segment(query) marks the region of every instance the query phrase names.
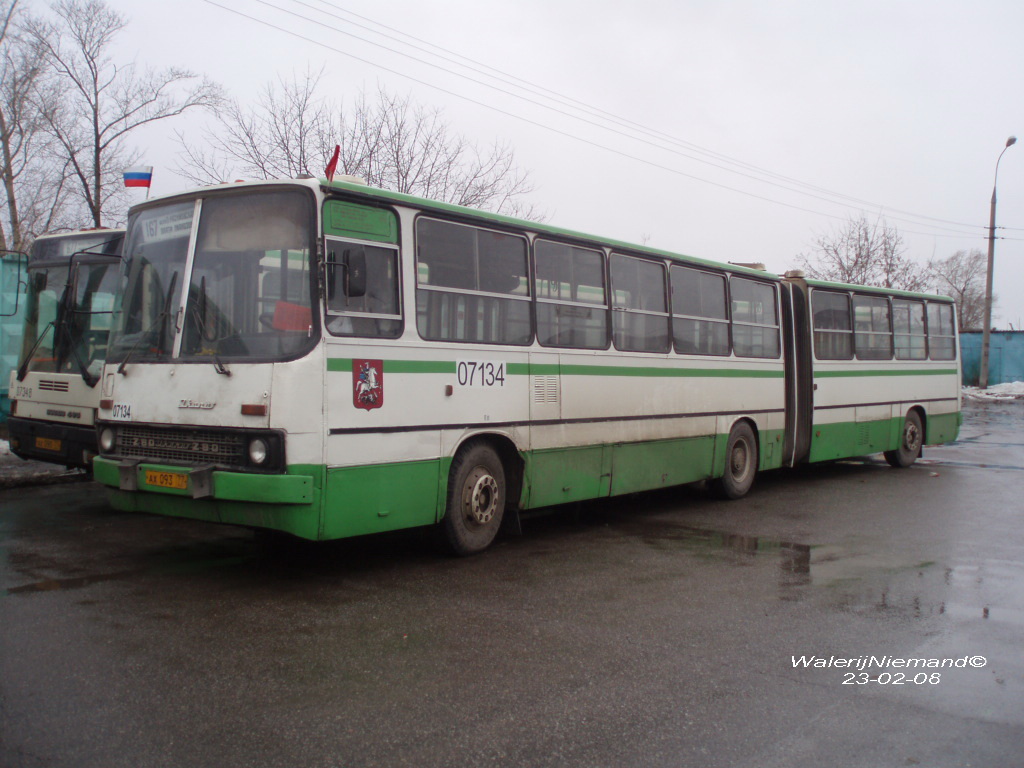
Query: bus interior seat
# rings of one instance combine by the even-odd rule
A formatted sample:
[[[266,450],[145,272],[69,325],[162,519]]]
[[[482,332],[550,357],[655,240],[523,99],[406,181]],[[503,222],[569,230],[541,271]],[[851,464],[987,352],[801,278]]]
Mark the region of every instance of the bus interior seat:
[[[272,327],[276,330],[287,331],[297,331],[306,332],[312,323],[312,315],[310,307],[285,301],[278,300],[275,304],[272,323]]]

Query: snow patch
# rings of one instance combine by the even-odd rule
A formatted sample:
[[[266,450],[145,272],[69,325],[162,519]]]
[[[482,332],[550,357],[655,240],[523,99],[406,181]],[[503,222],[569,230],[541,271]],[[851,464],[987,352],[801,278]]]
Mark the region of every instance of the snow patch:
[[[1024,401],[1024,382],[1019,381],[990,386],[985,390],[975,387],[963,387],[963,393],[964,397],[972,400],[984,402],[1004,402],[1012,400],[1019,400]]]

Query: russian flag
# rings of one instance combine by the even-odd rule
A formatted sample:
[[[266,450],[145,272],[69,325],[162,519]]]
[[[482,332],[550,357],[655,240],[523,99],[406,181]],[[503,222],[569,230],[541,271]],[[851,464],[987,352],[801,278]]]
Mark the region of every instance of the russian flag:
[[[138,166],[127,169],[123,172],[124,183],[126,187],[141,187],[150,188],[153,168],[152,166]]]

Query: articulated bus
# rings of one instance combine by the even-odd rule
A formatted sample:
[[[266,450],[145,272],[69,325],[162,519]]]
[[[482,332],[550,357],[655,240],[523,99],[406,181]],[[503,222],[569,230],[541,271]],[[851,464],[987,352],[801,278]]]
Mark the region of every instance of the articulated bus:
[[[88,469],[97,451],[95,419],[100,397],[99,381],[105,356],[119,272],[119,259],[124,229],[95,229],[38,237],[27,256],[27,293],[20,362],[10,379],[11,414],[7,424],[12,452],[21,457]]]
[[[130,212],[118,300],[102,384],[94,478],[109,487],[114,507],[280,531],[313,541],[435,524],[454,553],[469,554],[489,547],[504,519],[514,526],[523,510],[710,479],[726,497],[743,497],[758,471],[879,452],[894,466],[909,466],[924,445],[954,440],[960,424],[960,379],[953,303],[946,298],[776,276],[756,269],[701,260],[367,187],[354,181],[294,180],[216,186],[141,203]]]

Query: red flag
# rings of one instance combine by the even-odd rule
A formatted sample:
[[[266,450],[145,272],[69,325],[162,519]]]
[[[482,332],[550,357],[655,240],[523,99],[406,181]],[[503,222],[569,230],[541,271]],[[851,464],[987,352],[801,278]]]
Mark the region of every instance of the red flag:
[[[326,177],[329,182],[333,180],[340,154],[340,145],[336,145],[333,155],[326,167],[325,172]]]

